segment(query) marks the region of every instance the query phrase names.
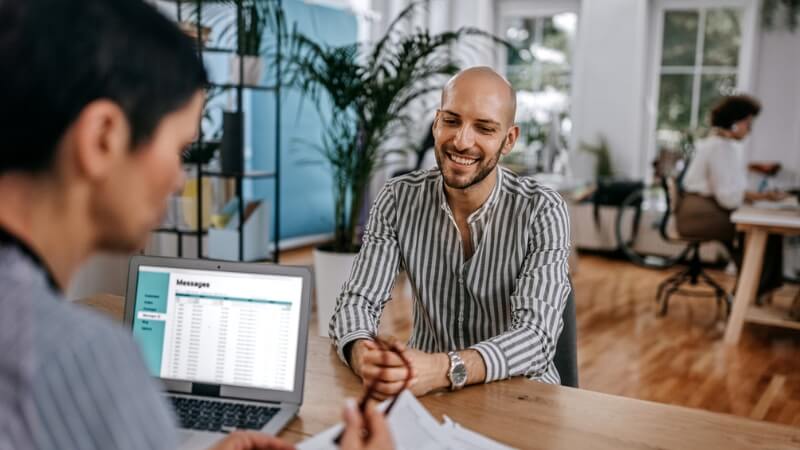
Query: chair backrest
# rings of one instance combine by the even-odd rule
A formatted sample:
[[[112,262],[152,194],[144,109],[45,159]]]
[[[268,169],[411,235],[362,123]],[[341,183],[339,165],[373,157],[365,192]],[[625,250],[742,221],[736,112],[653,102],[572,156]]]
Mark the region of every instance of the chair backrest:
[[[681,195],[677,179],[671,175],[666,175],[661,178],[662,187],[666,198],[666,210],[659,225],[659,230],[663,239],[667,241],[675,241],[680,239],[679,233],[677,232],[675,215],[679,204]]]
[[[559,374],[562,386],[578,387],[577,335],[576,318],[576,310],[574,292],[572,286],[562,315],[563,327],[561,334],[558,339],[554,359],[554,364]]]

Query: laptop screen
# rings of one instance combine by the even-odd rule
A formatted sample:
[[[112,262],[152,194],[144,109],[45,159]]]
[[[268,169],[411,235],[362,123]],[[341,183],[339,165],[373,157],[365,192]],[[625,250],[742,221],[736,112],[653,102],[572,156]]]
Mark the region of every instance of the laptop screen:
[[[146,363],[152,375],[167,379],[288,391],[294,388],[302,287],[302,277],[141,266],[138,271],[133,320],[133,334],[142,351]]]

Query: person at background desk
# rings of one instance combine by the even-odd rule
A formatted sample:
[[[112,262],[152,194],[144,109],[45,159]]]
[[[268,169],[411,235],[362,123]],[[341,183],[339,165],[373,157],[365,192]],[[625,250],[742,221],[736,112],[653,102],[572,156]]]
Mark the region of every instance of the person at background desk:
[[[563,326],[561,317],[571,288],[568,277],[569,219],[565,203],[556,192],[497,165],[501,156],[510,153],[520,133],[514,122],[516,97],[510,84],[489,67],[473,67],[456,74],[444,87],[432,128],[438,169],[414,172],[390,180],[375,199],[361,247],[330,322],[330,335],[341,357],[367,385],[377,381],[377,398],[395,394],[403,385],[407,372],[399,355],[384,361],[373,341],[384,305],[388,301],[400,265],[406,270],[414,292],[413,334],[406,353],[415,380],[410,389],[418,396],[439,389],[458,389],[468,384],[485,383],[520,376],[557,385],[560,380],[553,362],[556,345]]]
[[[139,0],[0,0],[0,113],[0,304],[0,449],[154,450],[176,448],[179,434],[170,407],[149,374],[129,331],[85,308],[67,302],[62,295],[81,263],[98,251],[132,252],[144,247],[150,231],[160,224],[169,196],[183,184],[182,152],[197,136],[207,75],[192,41],[153,7]],[[382,415],[368,408],[364,416],[350,406],[346,411],[347,430],[342,441],[343,449],[390,449],[392,444]],[[215,450],[290,449],[293,445],[257,432],[234,432],[215,446]]]
[[[711,130],[709,136],[699,141],[683,179],[683,194],[676,210],[676,226],[681,236],[720,241],[725,245],[738,269],[741,269],[743,250],[734,225],[730,218],[731,213],[745,203],[763,200],[777,201],[787,197],[785,193],[776,191],[764,192],[747,191],[748,167],[741,142],[750,134],[754,120],[760,112],[761,104],[757,99],[744,95],[724,97],[711,111]],[[782,236],[772,235],[768,239],[758,294],[762,295],[781,286],[783,278],[782,269]]]

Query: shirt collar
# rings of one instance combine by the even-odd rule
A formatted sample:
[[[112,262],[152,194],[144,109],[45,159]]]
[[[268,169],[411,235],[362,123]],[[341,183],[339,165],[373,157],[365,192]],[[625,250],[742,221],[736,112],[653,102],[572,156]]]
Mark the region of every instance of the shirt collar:
[[[52,273],[43,260],[31,247],[14,235],[0,226],[0,244],[5,244],[16,248],[22,253],[28,257],[31,261],[44,275],[50,288],[55,292],[61,292]]]
[[[467,222],[470,223],[482,219],[488,212],[492,210],[498,199],[504,175],[504,170],[500,166],[496,166],[496,171],[497,175],[495,184],[490,195],[481,207],[476,210],[468,217]],[[440,206],[446,213],[452,217],[452,212],[446,198],[444,187],[443,176],[439,176],[439,180],[438,187]]]

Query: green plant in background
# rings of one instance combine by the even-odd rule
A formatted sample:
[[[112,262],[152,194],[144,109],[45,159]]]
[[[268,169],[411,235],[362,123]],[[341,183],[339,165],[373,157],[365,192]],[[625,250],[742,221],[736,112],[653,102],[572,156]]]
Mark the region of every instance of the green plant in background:
[[[260,56],[264,33],[269,29],[277,29],[276,13],[278,15],[278,3],[272,0],[239,0],[242,4],[242,14],[237,17],[238,29],[239,31],[237,35],[238,39],[237,53],[241,55],[256,56]]]
[[[762,17],[765,28],[769,30],[776,28],[776,16],[779,16],[786,28],[793,32],[796,30],[800,21],[800,0],[764,0],[763,4]]]
[[[605,137],[601,135],[599,138],[599,144],[593,145],[581,142],[579,148],[583,151],[595,156],[596,160],[595,173],[597,180],[613,177],[614,173],[610,155],[611,155],[609,146]]]
[[[390,139],[401,136],[415,121],[407,108],[413,101],[440,89],[444,78],[459,71],[459,62],[450,52],[450,45],[469,35],[485,37],[496,42],[504,42],[481,30],[466,28],[435,34],[419,28],[409,32],[403,31],[420,4],[412,3],[391,23],[387,32],[378,42],[370,46],[356,44],[330,46],[320,43],[294,29],[288,38],[287,69],[289,83],[314,102],[321,115],[330,117],[323,133],[322,143],[317,148],[332,169],[334,188],[334,219],[335,237],[332,250],[339,252],[355,252],[358,247],[356,228],[371,178],[390,151],[385,146]]]

